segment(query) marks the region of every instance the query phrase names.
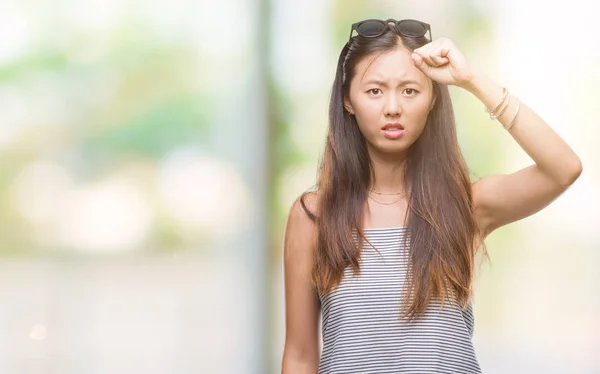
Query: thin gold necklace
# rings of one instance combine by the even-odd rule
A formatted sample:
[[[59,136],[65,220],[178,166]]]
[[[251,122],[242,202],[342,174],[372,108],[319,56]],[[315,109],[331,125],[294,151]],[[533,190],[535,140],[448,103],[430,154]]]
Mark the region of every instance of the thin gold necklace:
[[[400,201],[404,196],[403,194],[401,197],[394,201],[387,203],[381,202],[372,197],[373,196],[368,195],[369,198],[375,202],[382,205],[391,205],[396,203]]]
[[[378,195],[400,195],[402,194],[403,196],[403,192],[389,193],[385,193],[376,191],[374,190],[370,189],[368,190]]]

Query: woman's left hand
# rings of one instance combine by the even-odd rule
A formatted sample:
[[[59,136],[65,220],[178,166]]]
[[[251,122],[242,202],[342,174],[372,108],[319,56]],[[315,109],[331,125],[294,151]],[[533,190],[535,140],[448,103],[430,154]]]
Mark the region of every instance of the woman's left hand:
[[[465,58],[450,39],[444,38],[439,38],[415,50],[411,56],[416,67],[420,69],[425,75],[439,83],[449,85],[454,85],[462,87],[468,85],[473,78],[474,74]]]

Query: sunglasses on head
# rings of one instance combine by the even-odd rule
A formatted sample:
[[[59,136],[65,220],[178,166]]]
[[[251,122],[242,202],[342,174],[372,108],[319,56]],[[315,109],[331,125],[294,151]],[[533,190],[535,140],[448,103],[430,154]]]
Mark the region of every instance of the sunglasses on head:
[[[432,41],[430,25],[421,21],[410,19],[398,20],[390,19],[386,20],[368,19],[353,24],[351,30],[349,40],[351,40],[353,31],[355,31],[361,36],[370,38],[375,37],[379,37],[389,30],[389,24],[394,24],[399,33],[407,37],[415,37],[413,38],[424,37],[429,31],[429,36],[428,41]]]

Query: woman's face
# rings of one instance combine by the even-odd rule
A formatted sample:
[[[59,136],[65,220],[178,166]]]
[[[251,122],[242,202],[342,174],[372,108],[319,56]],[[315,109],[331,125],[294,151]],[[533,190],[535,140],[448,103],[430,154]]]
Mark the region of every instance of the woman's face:
[[[433,101],[432,83],[414,64],[408,49],[400,47],[392,51],[369,56],[360,61],[355,68],[355,73],[350,84],[349,96],[344,99],[346,109],[355,115],[360,130],[367,140],[367,146],[371,155],[373,151],[387,153],[404,153],[418,139],[424,128],[428,114],[431,109]]]

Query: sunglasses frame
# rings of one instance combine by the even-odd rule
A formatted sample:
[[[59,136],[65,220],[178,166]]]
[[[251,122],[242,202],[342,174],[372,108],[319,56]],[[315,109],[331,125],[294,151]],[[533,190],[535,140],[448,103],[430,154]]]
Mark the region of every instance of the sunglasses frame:
[[[431,43],[432,39],[431,28],[429,24],[418,20],[412,19],[405,19],[401,20],[389,19],[385,20],[375,19],[365,19],[367,20],[360,21],[353,24],[352,25],[350,33],[349,42],[353,38],[352,34],[355,30],[358,35],[365,37],[378,37],[382,35],[388,31],[388,27],[390,23],[393,23],[398,31],[403,35],[407,37],[417,37],[419,36],[409,35],[402,33],[401,28],[399,27],[402,22],[415,22],[423,26],[426,30],[422,37],[426,37],[428,31],[429,33],[429,40]],[[379,34],[375,35],[362,35],[358,30],[360,26],[367,22],[376,22],[384,25],[385,26]]]

